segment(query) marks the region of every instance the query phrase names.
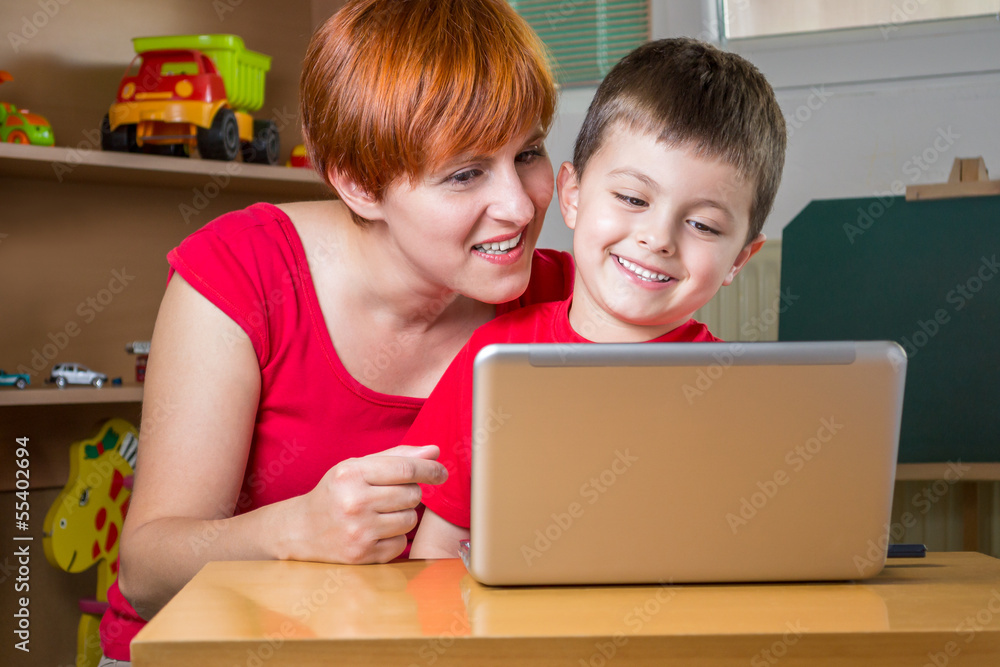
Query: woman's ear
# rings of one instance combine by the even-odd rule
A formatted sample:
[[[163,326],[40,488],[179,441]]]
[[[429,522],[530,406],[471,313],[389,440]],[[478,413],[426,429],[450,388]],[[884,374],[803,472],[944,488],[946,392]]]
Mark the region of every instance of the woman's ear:
[[[360,187],[356,182],[342,174],[335,169],[331,168],[328,173],[329,181],[336,191],[339,198],[357,215],[368,220],[382,220],[382,210],[381,203],[372,195]]]
[[[759,251],[766,241],[766,236],[761,232],[754,240],[744,246],[737,257],[733,265],[722,284],[724,286],[730,285],[741,270],[753,255]]]
[[[575,169],[570,162],[562,162],[557,176],[558,198],[560,209],[566,226],[571,229],[575,229],[576,224],[580,185]]]

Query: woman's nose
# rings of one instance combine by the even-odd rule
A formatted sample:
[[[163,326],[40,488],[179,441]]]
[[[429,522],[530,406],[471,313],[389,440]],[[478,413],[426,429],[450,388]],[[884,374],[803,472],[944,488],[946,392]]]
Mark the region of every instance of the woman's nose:
[[[534,202],[529,194],[529,185],[522,179],[531,177],[521,175],[514,169],[510,169],[508,173],[504,173],[498,176],[497,187],[494,194],[495,198],[492,207],[493,216],[497,219],[509,222],[521,226],[528,224],[536,214]]]

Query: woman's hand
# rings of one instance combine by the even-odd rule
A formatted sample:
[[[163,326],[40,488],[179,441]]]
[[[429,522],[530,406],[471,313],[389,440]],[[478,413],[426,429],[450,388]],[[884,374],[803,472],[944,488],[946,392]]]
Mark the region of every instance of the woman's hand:
[[[287,542],[279,547],[279,556],[285,559],[356,564],[386,562],[400,555],[406,546],[406,534],[418,524],[416,508],[422,499],[419,484],[441,484],[447,477],[447,469],[435,460],[440,452],[437,446],[400,446],[365,457],[345,460],[329,470],[311,492],[287,502],[283,510],[289,522]]]

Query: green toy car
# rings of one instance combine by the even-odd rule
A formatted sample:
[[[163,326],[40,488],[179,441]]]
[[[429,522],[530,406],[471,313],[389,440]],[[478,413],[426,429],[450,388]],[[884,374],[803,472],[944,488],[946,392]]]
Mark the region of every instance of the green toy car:
[[[30,144],[44,146],[54,146],[54,134],[50,122],[38,114],[31,113],[25,109],[18,109],[15,105],[5,102],[0,102],[0,141],[12,143]],[[0,70],[0,83],[13,80],[12,76],[6,71]]]

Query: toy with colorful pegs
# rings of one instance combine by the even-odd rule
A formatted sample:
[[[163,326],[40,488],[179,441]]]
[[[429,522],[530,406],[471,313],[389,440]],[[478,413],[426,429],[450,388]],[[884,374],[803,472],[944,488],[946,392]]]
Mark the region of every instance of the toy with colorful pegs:
[[[104,423],[94,437],[72,443],[70,447],[70,471],[68,481],[49,509],[44,524],[43,545],[46,558],[53,566],[71,573],[82,572],[97,564],[98,568],[96,598],[79,601],[82,614],[78,630],[78,667],[98,665],[100,658],[99,627],[101,616],[107,605],[107,591],[117,577],[119,537],[129,503],[138,445],[138,430],[127,421],[115,418]]]

